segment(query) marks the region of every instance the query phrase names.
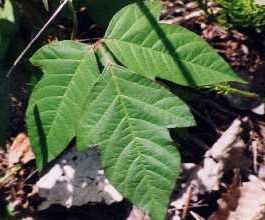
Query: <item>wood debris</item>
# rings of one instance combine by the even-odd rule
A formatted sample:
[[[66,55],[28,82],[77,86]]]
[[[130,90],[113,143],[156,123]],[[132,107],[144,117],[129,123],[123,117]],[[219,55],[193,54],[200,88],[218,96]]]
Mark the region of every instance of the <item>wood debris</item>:
[[[183,185],[182,188],[179,192],[176,200],[171,203],[171,207],[172,206],[179,210],[184,208],[186,199],[185,198],[192,184],[192,189],[191,201],[198,201],[198,195],[220,190],[221,180],[225,173],[237,167],[245,167],[248,161],[244,159],[244,153],[246,146],[240,136],[243,130],[243,124],[247,122],[247,118],[241,119],[243,120],[235,119],[231,125],[216,142],[205,154],[205,157],[202,166],[193,166],[189,165],[188,169],[184,170],[185,175],[189,177]],[[183,168],[185,169],[185,163]]]
[[[219,208],[208,220],[265,220],[265,182],[261,180],[254,176],[251,176],[249,182],[246,182],[240,187],[238,174],[236,174],[234,180],[225,194],[223,194],[222,198],[218,200]]]

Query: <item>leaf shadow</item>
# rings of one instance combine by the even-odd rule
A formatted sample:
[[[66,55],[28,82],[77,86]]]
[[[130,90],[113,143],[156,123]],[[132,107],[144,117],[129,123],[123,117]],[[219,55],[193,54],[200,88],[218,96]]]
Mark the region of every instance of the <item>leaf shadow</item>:
[[[182,72],[175,74],[182,74],[186,81],[190,86],[197,86],[197,84],[195,80],[193,78],[190,72],[185,65],[184,65],[174,47],[166,35],[166,34],[163,29],[159,26],[159,24],[157,20],[144,3],[144,1],[138,0],[136,2],[136,3],[139,8],[146,17],[150,24],[153,28],[156,33],[159,37],[161,41],[166,49],[168,53],[174,61],[176,65],[178,65]]]
[[[41,164],[39,164],[39,167],[43,167],[44,165],[48,163],[48,150],[46,137],[44,129],[42,125],[42,123],[39,110],[37,106],[35,106],[34,109],[34,116],[37,128],[38,135],[39,139],[40,147],[40,151],[38,156],[41,157]]]

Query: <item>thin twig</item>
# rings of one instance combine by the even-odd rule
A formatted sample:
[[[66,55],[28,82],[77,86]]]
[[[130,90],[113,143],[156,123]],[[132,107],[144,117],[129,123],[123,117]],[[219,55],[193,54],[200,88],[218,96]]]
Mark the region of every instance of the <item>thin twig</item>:
[[[185,196],[186,197],[185,200],[184,206],[182,214],[182,219],[185,220],[188,214],[189,208],[190,208],[190,204],[191,200],[193,187],[192,184],[188,187],[188,189]]]
[[[36,170],[32,170],[34,171],[30,173],[25,179],[22,183],[24,184],[33,176],[38,172],[38,169],[34,169]]]
[[[45,30],[54,19],[61,11],[67,3],[71,1],[72,0],[64,0],[57,9],[54,13],[49,19],[35,36],[28,44],[24,50],[21,53],[16,60],[15,60],[13,64],[6,75],[6,78],[9,78],[11,74],[14,70],[20,61],[26,53],[36,41],[39,37]]]
[[[195,218],[193,219],[200,220],[205,220],[205,219],[196,213],[192,211],[190,211],[190,214]]]
[[[252,143],[253,160],[253,169],[255,174],[259,173],[258,172],[258,164],[257,160],[258,156],[258,152],[257,147],[258,149],[256,141],[254,140]]]

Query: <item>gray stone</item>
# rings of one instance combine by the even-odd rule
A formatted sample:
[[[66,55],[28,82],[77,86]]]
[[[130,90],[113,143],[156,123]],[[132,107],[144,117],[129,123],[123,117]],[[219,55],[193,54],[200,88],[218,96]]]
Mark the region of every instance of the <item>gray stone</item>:
[[[40,197],[44,198],[46,200],[39,205],[39,210],[43,210],[54,204],[59,204],[68,208],[75,206],[80,206],[89,203],[96,203],[103,202],[107,204],[111,204],[122,200],[122,197],[109,182],[106,178],[100,164],[99,157],[96,146],[83,152],[79,152],[74,148],[72,148],[58,159],[54,166],[43,176],[39,180],[36,185],[37,185]]]

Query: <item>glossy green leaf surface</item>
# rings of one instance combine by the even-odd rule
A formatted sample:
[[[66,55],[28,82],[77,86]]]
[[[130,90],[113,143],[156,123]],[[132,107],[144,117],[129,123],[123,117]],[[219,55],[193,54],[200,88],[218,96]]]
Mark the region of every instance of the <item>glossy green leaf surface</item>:
[[[15,10],[14,1],[10,0],[5,0],[4,3],[3,7],[4,8],[0,7],[0,61],[3,59],[9,44],[10,40],[12,40],[12,39],[14,35],[17,30],[18,26],[17,21],[15,14]]]
[[[185,86],[202,86],[230,81],[242,81],[233,71],[230,67],[205,41],[195,34],[184,28],[179,26],[157,23],[157,14],[159,11],[159,3],[155,2],[148,3],[138,2],[124,8],[115,15],[110,24],[105,36],[104,42],[118,60],[127,67],[132,70],[151,79],[158,77]]]
[[[71,41],[62,41],[62,42],[50,44],[42,48],[31,58],[31,62],[38,67],[44,72],[44,76],[39,82],[34,89],[30,99],[27,111],[27,125],[32,147],[37,158],[38,166],[41,167],[46,163],[54,159],[64,150],[75,135],[76,131],[76,124],[81,113],[83,105],[93,84],[99,76],[99,72],[96,60],[92,49],[87,45]]]
[[[142,76],[136,74],[125,68],[114,65],[109,65],[105,70],[102,75],[92,88],[90,96],[86,104],[84,114],[80,121],[77,133],[77,146],[81,150],[95,144],[99,144],[102,164],[107,176],[113,185],[127,198],[151,215],[153,220],[159,220],[164,219],[167,205],[174,185],[180,171],[180,159],[176,147],[171,144],[171,139],[167,128],[180,127],[185,127],[194,125],[194,121],[189,109],[182,101],[158,84]]]

